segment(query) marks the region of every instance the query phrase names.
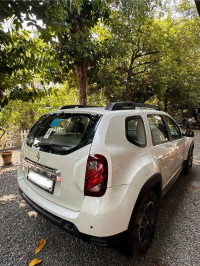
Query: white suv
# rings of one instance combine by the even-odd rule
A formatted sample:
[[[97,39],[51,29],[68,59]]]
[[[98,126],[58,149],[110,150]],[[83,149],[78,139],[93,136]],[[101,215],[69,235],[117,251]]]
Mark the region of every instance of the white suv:
[[[30,130],[21,153],[21,161],[18,173],[18,182],[22,196],[31,207],[46,218],[66,231],[83,239],[102,246],[113,245],[125,251],[127,255],[133,254],[140,255],[145,253],[151,244],[156,224],[158,206],[162,196],[176,180],[183,168],[187,174],[191,172],[194,144],[193,139],[194,133],[188,129],[184,135],[174,120],[166,113],[152,108],[152,106],[128,102],[110,103],[106,108],[82,106],[65,106],[56,111],[49,112],[41,117]]]

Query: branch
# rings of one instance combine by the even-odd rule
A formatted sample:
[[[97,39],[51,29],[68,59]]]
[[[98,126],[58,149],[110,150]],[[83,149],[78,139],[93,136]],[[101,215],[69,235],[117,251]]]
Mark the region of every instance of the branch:
[[[148,68],[148,66],[145,70],[137,72],[138,73],[133,73],[132,76],[135,76],[139,74],[145,73]]]
[[[148,62],[138,63],[136,67],[149,64],[150,65],[154,63],[155,62],[149,62],[151,61]]]
[[[132,76],[135,76],[139,74],[145,73],[150,66],[155,64],[156,62],[157,61],[153,62],[147,62],[140,64],[143,65],[148,64],[148,66],[143,70],[136,73],[133,73]]]
[[[138,52],[139,54],[140,47],[139,47],[142,36],[143,32],[141,29],[142,28],[139,28],[139,32],[140,32],[137,44],[137,49],[136,56],[137,54]]]
[[[152,52],[148,52],[144,54],[141,54],[141,53],[137,55],[138,56],[134,59],[141,57],[143,57],[147,55],[151,55],[161,53],[158,51],[150,51]]]
[[[117,67],[117,70],[127,72],[128,72],[130,71],[126,68],[121,67]]]

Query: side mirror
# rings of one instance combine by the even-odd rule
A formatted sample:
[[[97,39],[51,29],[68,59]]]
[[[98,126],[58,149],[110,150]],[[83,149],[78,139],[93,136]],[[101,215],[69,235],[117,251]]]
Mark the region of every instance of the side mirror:
[[[191,130],[187,129],[182,135],[188,137],[194,137],[194,132]]]

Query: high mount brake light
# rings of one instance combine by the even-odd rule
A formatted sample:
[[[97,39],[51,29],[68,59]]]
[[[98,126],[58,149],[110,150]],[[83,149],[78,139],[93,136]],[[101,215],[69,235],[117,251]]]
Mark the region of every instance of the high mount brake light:
[[[106,158],[103,155],[97,154],[93,155],[89,155],[88,157],[86,171],[84,192],[85,196],[89,196],[98,197],[103,196],[105,193],[107,188],[108,170],[108,166]]]

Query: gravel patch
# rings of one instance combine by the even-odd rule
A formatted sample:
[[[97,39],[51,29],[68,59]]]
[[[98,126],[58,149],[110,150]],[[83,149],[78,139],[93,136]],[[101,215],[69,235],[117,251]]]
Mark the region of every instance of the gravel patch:
[[[19,163],[19,150],[14,151],[13,166],[6,168],[0,166],[0,220],[1,224],[0,229],[0,265],[3,266],[15,265],[20,266],[28,265],[31,260],[37,257],[43,260],[42,265],[74,265],[127,265],[142,266],[146,265],[163,266],[174,265],[200,266],[200,131],[195,129],[195,139],[194,162],[192,174],[188,176],[180,176],[172,188],[163,199],[161,204],[159,213],[156,233],[151,247],[146,255],[140,258],[127,258],[110,248],[103,248],[87,243],[72,236],[58,228],[40,216],[31,209],[20,196],[18,192],[17,175],[17,166]],[[44,248],[35,256],[34,249],[41,238],[45,238],[47,242]]]

